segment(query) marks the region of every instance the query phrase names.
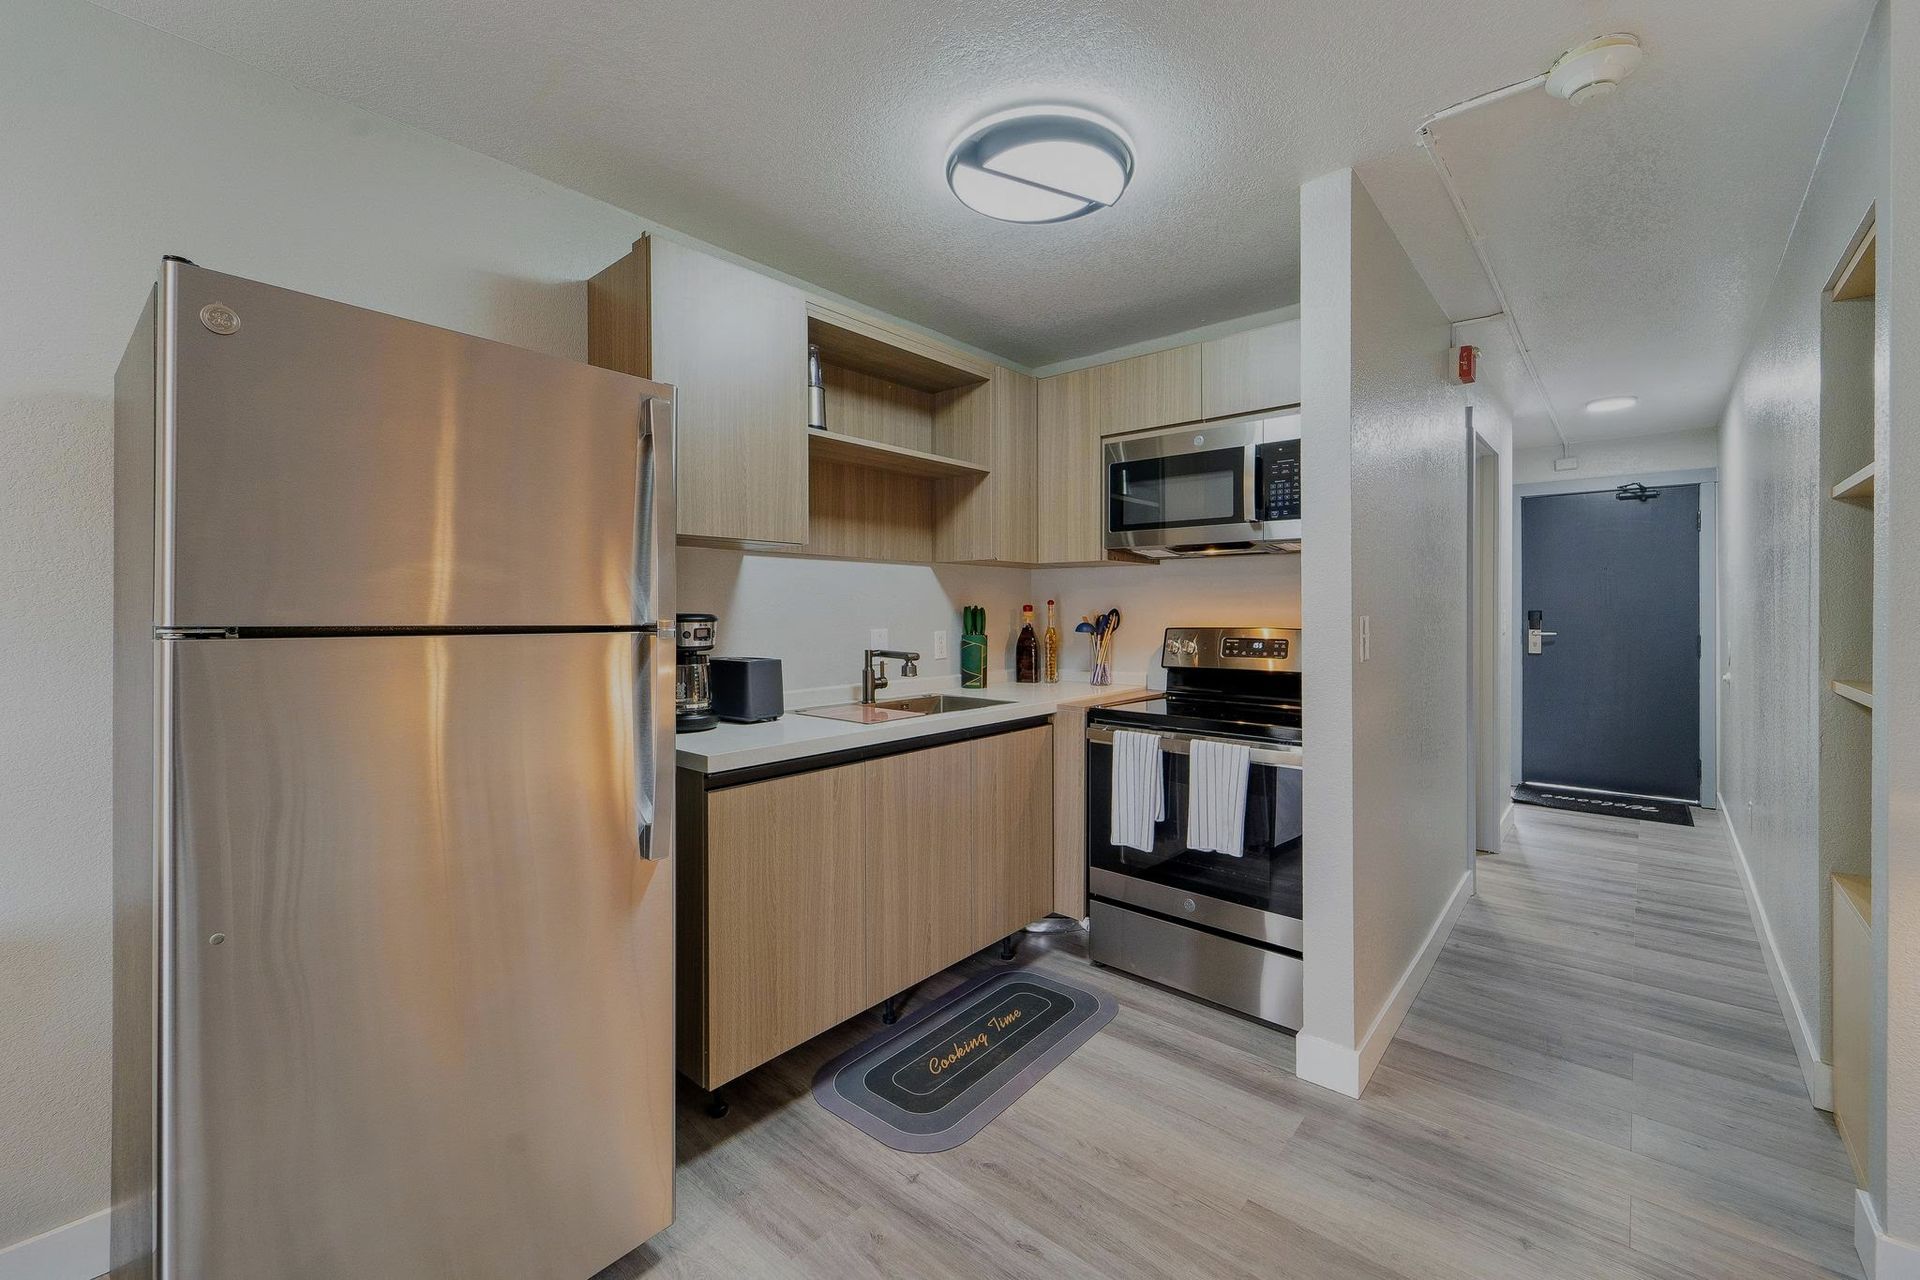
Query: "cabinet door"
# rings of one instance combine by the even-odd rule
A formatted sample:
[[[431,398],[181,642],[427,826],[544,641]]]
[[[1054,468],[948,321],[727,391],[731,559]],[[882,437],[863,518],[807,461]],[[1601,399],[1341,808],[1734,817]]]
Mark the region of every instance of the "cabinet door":
[[[1202,402],[1205,418],[1215,418],[1298,404],[1300,400],[1300,321],[1290,320],[1206,342],[1201,346]]]
[[[980,824],[973,864],[976,870],[974,948],[985,947],[1047,914],[1052,906],[1053,792],[1052,729],[1042,726],[973,742],[974,793]]]
[[[989,382],[939,393],[934,402],[934,452],[986,465],[992,473],[984,479],[971,477],[942,480],[939,487],[935,553],[936,560],[1030,564],[1036,560],[1037,382],[1031,376],[996,367]]]
[[[865,772],[868,937],[867,964],[871,997],[877,1000],[903,990],[971,953],[977,911],[974,900],[976,878],[970,865],[978,850],[976,834],[982,800],[974,789],[974,744],[962,743],[887,757],[858,766]]]
[[[706,993],[708,1054],[705,1084],[713,1088],[848,1018],[878,999],[869,995],[866,969],[863,834],[865,765],[813,772],[715,791],[708,795]]]
[[[1091,397],[1094,433],[1098,436],[1120,434],[1198,420],[1203,414],[1201,347],[1190,345],[1121,360],[1092,368]]]
[[[808,539],[807,326],[805,296],[786,284],[669,241],[650,236],[651,377],[676,386],[678,532],[684,537],[736,543],[802,544]]]
[[[1105,489],[1102,437],[1197,420],[1202,415],[1200,346],[1195,345],[1159,352],[1041,379],[1038,400],[1038,557],[1042,563],[1082,563],[1105,560],[1103,512]]]
[[[1037,401],[1037,559],[1043,563],[1095,562],[1104,558],[1104,536],[1101,515],[1104,486],[1100,436],[1092,416],[1093,370],[1078,370],[1040,380]]]

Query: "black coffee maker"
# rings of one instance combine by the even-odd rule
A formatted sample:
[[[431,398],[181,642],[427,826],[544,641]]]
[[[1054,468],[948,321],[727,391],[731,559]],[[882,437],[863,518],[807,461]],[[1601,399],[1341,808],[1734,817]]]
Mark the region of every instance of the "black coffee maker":
[[[677,639],[676,666],[676,731],[692,732],[713,729],[719,722],[713,708],[708,656],[716,643],[717,616],[710,613],[681,613],[676,615]]]

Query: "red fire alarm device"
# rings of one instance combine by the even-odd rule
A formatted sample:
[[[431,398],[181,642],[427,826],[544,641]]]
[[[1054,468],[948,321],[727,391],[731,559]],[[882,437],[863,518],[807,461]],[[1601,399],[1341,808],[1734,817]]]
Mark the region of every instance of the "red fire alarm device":
[[[1451,350],[1452,379],[1456,384],[1467,385],[1476,382],[1478,355],[1478,348],[1473,345],[1462,345]]]

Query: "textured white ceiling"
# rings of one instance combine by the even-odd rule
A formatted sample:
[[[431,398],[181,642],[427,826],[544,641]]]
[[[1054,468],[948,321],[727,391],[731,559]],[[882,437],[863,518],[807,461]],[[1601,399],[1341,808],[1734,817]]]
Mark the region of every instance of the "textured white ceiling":
[[[1863,29],[1872,0],[1496,0],[1436,7],[1430,0],[1240,0],[1233,2],[1005,0],[707,0],[100,0],[106,7],[465,145],[766,264],[1033,366],[1289,304],[1298,298],[1298,188],[1305,177],[1356,165],[1451,316],[1492,309],[1443,194],[1411,140],[1429,111],[1538,72],[1565,46],[1606,30],[1640,33],[1651,57],[1614,99],[1579,111],[1534,94],[1444,125],[1441,135],[1571,435],[1629,434],[1703,425],[1716,419]],[[964,210],[943,186],[944,148],[964,126],[992,109],[1046,99],[1106,111],[1138,144],[1137,180],[1116,208],[1079,222],[1035,228],[996,223]],[[1642,395],[1642,410],[1603,421],[1578,413],[1586,398],[1624,391]],[[1543,442],[1538,415],[1522,415],[1522,438]]]

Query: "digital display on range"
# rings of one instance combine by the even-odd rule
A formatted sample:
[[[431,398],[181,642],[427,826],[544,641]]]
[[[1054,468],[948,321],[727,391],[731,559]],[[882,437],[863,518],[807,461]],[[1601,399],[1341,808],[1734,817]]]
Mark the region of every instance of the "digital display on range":
[[[1289,655],[1289,639],[1285,637],[1255,637],[1232,636],[1221,639],[1221,656],[1227,658],[1253,658],[1286,660]]]

